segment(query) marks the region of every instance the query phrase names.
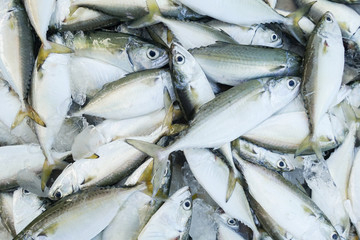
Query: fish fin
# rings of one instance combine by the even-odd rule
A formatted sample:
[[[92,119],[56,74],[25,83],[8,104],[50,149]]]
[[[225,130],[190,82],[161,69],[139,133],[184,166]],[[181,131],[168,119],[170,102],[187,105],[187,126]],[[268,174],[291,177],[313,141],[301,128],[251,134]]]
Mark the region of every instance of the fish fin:
[[[300,27],[299,24],[300,19],[309,12],[311,8],[316,2],[317,1],[314,1],[307,4],[290,14],[286,17],[290,23],[286,24],[287,28],[294,38],[301,43],[301,44],[306,45],[306,40],[304,36],[304,33]]]
[[[45,158],[44,165],[43,163],[43,168],[41,178],[41,190],[44,191],[47,183],[53,170],[55,166],[55,164],[50,164],[48,158]]]
[[[351,105],[345,102],[346,103],[341,104],[341,108],[344,114],[346,122],[347,122],[349,126],[350,126],[352,122],[357,123],[357,126],[360,122],[360,118],[357,116],[356,112]]]
[[[90,156],[85,158],[86,159],[98,159],[99,157],[99,155],[98,155],[94,153],[94,154]]]
[[[166,129],[167,129],[166,135],[173,135],[178,133],[182,131],[188,127],[188,125],[182,124],[172,124],[174,113],[174,106],[172,102],[171,101],[169,94],[168,94],[164,96],[165,102],[165,107],[167,110],[167,112],[162,124],[162,127]]]
[[[167,32],[167,43],[169,44],[173,42],[174,38],[174,36],[172,32],[168,29]]]
[[[69,8],[69,12],[68,16],[70,16],[70,17],[76,12],[79,7],[75,4],[72,4]],[[73,2],[72,0],[71,2]]]
[[[345,209],[348,214],[351,221],[354,224],[354,226],[357,221],[360,221],[356,216],[353,210],[353,208],[350,200],[348,199],[346,199],[343,203]]]
[[[153,172],[152,170],[153,175],[152,179],[153,191],[153,196],[155,196],[159,190],[161,186],[162,181],[166,172],[168,155],[169,155],[166,150],[166,148],[164,148],[155,144],[133,139],[125,139],[126,142],[140,151],[154,158],[153,167]]]
[[[19,110],[18,114],[17,114],[13,123],[12,124],[11,129],[13,129],[21,123],[26,116],[27,116],[33,120],[38,124],[44,127],[46,127],[46,125],[35,110],[28,104],[26,104],[26,111]]]
[[[127,26],[130,28],[140,28],[156,24],[160,22],[162,17],[158,4],[157,4],[156,0],[146,0],[149,12],[148,14],[134,21],[130,24]]]
[[[303,141],[300,145],[298,149],[297,149],[295,153],[295,157],[302,155],[306,150],[312,149],[316,155],[319,159],[324,160],[320,146],[318,142],[318,141],[312,139],[311,135],[308,135]]]
[[[228,202],[228,201],[232,195],[234,191],[236,184],[237,181],[236,178],[234,169],[230,168],[229,169],[228,183],[227,187],[226,198],[226,202]]]
[[[146,29],[150,36],[153,40],[166,48],[170,48],[169,47],[161,38],[157,33],[150,28],[148,27],[146,27]]]
[[[268,69],[272,72],[276,72],[280,70],[287,68],[286,67],[282,65],[278,65],[280,66],[277,66],[271,69]]]
[[[48,57],[50,53],[57,53],[62,54],[71,53],[75,52],[72,49],[60,44],[52,42],[48,42],[50,46],[50,49],[45,49],[44,45],[42,45],[39,51],[37,60],[36,65],[36,69],[39,70],[42,65],[45,61],[47,57]]]

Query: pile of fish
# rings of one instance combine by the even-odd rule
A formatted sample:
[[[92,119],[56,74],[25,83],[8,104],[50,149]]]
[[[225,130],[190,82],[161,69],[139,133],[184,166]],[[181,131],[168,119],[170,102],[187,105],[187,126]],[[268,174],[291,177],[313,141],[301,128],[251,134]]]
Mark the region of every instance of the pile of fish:
[[[289,11],[281,10],[276,0],[58,0],[0,0],[0,239],[149,240],[193,239],[198,240],[290,239],[295,240],[357,240],[360,234],[360,152],[358,147],[360,115],[360,0],[296,0],[297,7]]]

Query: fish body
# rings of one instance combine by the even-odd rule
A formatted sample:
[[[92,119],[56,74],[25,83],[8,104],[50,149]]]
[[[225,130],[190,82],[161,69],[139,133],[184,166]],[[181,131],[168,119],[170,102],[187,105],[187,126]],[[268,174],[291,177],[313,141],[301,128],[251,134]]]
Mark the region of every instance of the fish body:
[[[285,180],[282,176],[265,168],[243,160],[239,157],[236,157],[246,181],[249,193],[260,205],[275,222],[277,224],[296,239],[338,239],[339,235],[326,216],[308,196],[293,185]]]
[[[150,219],[140,233],[138,237],[139,240],[150,239],[176,239],[174,238],[182,239],[186,239],[188,235],[191,220],[192,208],[192,203],[191,194],[187,186],[176,191],[159,209]]]
[[[240,44],[247,45],[253,45],[266,46],[271,47],[278,48],[282,47],[282,37],[273,30],[261,24],[253,25],[249,27],[247,26],[242,26],[231,24],[226,23],[216,20],[208,21],[207,24],[217,29],[224,31],[236,41]]]
[[[317,153],[320,154],[318,139],[318,134],[320,127],[320,120],[329,109],[336,96],[339,91],[341,85],[344,66],[344,50],[340,28],[331,12],[327,12],[322,18],[313,32],[308,41],[305,57],[305,63],[304,72],[302,80],[301,92],[308,115],[309,119],[310,133],[309,138],[307,138],[297,152],[300,153],[305,146],[310,144]]]
[[[25,104],[29,89],[32,71],[35,60],[34,53],[33,54],[34,43],[33,36],[31,31],[30,24],[28,21],[25,9],[22,6],[18,0],[8,0],[6,1],[2,1],[1,5],[0,34],[0,70],[3,77],[9,84],[19,97],[22,109],[24,112],[26,108]]]
[[[200,66],[196,61],[192,55],[183,47],[179,44],[173,43],[171,54],[171,71],[173,76],[172,81],[177,98],[180,104],[181,108],[185,115],[188,120],[191,120],[202,105],[215,98],[212,88]]]
[[[185,149],[184,153],[190,168],[196,179],[216,203],[230,216],[240,221],[252,229],[255,236],[259,234],[251,215],[250,208],[247,202],[245,193],[241,185],[237,181],[234,190],[228,201],[226,201],[227,182],[229,173],[229,169],[225,162],[210,151],[206,149]]]
[[[109,224],[116,214],[116,213],[126,200],[130,196],[137,191],[141,190],[145,187],[141,185],[137,187],[129,189],[116,188],[98,189],[94,189],[75,194],[61,200],[45,211],[36,218],[21,232],[13,239],[20,239],[35,238],[43,236],[53,239],[90,239],[94,237],[104,229]]]
[[[93,32],[79,32],[75,35],[65,32],[70,35],[67,38],[66,45],[74,50],[75,56],[87,57],[102,61],[120,68],[128,72],[138,71],[142,70],[163,67],[168,61],[168,57],[166,52],[163,48],[143,40],[135,36],[122,33],[102,31],[97,31]]]
[[[27,13],[32,25],[37,33],[37,34],[47,49],[51,47],[50,46],[47,42],[47,40],[46,36],[52,15],[55,9],[56,4],[56,0],[25,0],[24,3]]]
[[[120,80],[109,83],[101,90],[79,111],[72,115],[76,116],[85,114],[110,119],[114,119],[118,120],[136,117],[154,112],[163,108],[164,106],[164,89],[171,89],[171,78],[170,74],[167,70],[159,69],[155,69],[130,74]]]
[[[301,58],[295,54],[281,49],[276,49],[232,44],[222,43],[217,43],[206,47],[194,49],[189,51],[200,65],[209,79],[215,82],[233,86],[245,81],[261,77],[290,76],[295,76],[299,74]]]

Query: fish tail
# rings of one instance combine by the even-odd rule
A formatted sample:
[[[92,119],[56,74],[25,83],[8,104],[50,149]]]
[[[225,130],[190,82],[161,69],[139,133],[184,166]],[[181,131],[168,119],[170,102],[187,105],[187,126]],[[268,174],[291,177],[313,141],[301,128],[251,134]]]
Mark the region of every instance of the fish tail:
[[[303,32],[299,25],[299,22],[301,18],[309,12],[312,6],[312,5],[316,3],[316,0],[305,5],[289,15],[285,18],[289,21],[286,23],[285,24],[291,35],[294,36],[296,40],[298,40],[301,44],[306,45],[306,40]]]
[[[61,54],[72,53],[73,51],[72,49],[60,44],[51,42],[46,42],[49,44],[50,48],[46,48],[44,44],[41,47],[39,51],[36,66],[36,67],[38,71],[42,65],[45,61],[47,57],[48,57],[50,53],[57,53]]]
[[[153,169],[152,173],[153,175],[152,179],[153,191],[153,197],[157,194],[161,186],[162,182],[163,179],[166,173],[167,164],[167,160],[169,155],[169,153],[166,148],[164,148],[155,144],[150,143],[139,140],[131,139],[125,139],[126,142],[140,151],[152,157],[153,157]]]
[[[236,174],[233,168],[229,168],[229,172],[228,183],[226,195],[226,202],[228,202],[228,201],[232,195],[233,192],[235,188],[237,180]]]
[[[295,153],[295,157],[302,155],[305,151],[312,149],[316,155],[319,159],[324,160],[322,153],[322,151],[318,141],[311,136],[313,135],[308,135],[303,141],[298,148]]]
[[[25,110],[24,112],[21,108],[17,114],[13,123],[12,124],[11,129],[13,129],[21,123],[26,116],[27,116],[33,120],[38,124],[44,127],[46,127],[46,125],[43,120],[42,120],[38,114],[29,104],[25,104]]]
[[[156,1],[157,0],[146,0],[149,12],[148,14],[132,22],[128,27],[131,28],[140,28],[156,24],[160,22],[162,17],[159,7]]]
[[[54,161],[52,164],[48,159],[49,158],[45,158],[44,165],[43,163],[43,168],[41,178],[41,190],[44,191],[44,190],[52,172],[55,167]]]
[[[166,115],[163,121],[162,125],[163,129],[166,129],[166,135],[173,135],[178,133],[182,131],[188,127],[187,125],[183,124],[172,124],[174,117],[174,115],[176,115],[173,104],[171,101],[169,93],[167,89],[166,89],[164,93],[164,98],[166,113]]]

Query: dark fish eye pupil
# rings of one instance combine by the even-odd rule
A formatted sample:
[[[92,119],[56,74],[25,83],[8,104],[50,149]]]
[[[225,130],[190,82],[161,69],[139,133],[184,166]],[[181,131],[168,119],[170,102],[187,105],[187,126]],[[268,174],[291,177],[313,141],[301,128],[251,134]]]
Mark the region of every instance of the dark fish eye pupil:
[[[55,196],[56,198],[60,198],[61,196],[61,192],[57,191],[59,192],[56,192]]]
[[[190,207],[190,203],[188,202],[189,201],[185,202],[185,207],[189,208]]]
[[[279,164],[280,167],[284,167],[284,162],[282,161],[280,161]]]
[[[24,188],[24,193],[27,194],[29,193],[29,191],[25,189]]]
[[[274,40],[278,39],[277,38],[277,37],[274,33],[272,36],[273,41]]]
[[[149,53],[150,57],[155,57],[156,55],[155,51],[152,50],[151,49]]]
[[[331,18],[330,17],[326,17],[326,19],[329,23],[331,20]]]
[[[336,233],[332,235],[332,239],[337,240],[338,239],[338,235]]]
[[[288,82],[290,83],[288,83],[290,87],[292,87],[296,84],[295,83],[292,79],[291,81]]]
[[[178,56],[177,59],[178,62],[182,62],[183,61],[183,57],[182,56]]]

